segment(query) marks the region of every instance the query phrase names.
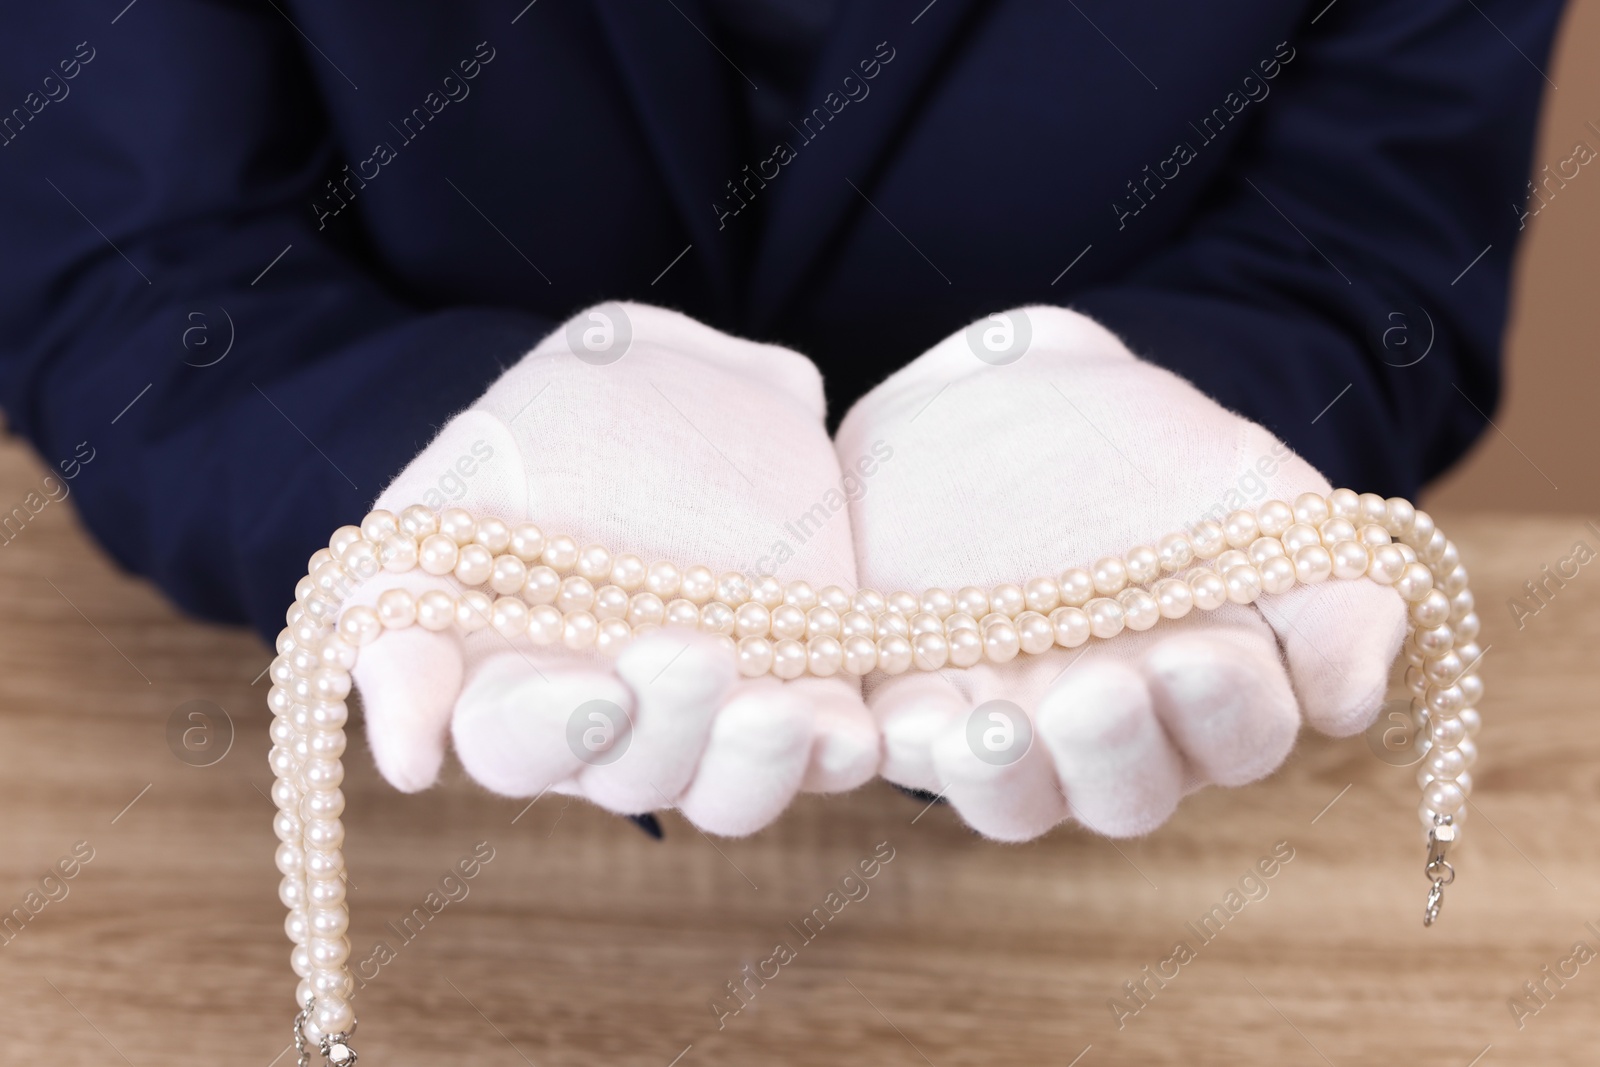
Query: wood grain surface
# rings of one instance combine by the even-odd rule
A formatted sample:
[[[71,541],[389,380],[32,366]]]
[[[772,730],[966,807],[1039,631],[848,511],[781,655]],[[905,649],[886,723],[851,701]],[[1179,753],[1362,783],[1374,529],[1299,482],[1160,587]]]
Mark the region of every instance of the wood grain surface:
[[[533,805],[489,796],[452,769],[445,784],[417,797],[396,794],[377,777],[358,730],[346,760],[354,954],[368,977],[357,999],[362,1067],[408,1064],[669,1066],[766,1065],[1481,1064],[1593,1064],[1600,962],[1577,962],[1574,942],[1600,949],[1600,852],[1596,848],[1600,562],[1587,565],[1518,629],[1506,601],[1581,540],[1600,549],[1600,537],[1579,519],[1446,514],[1440,522],[1462,546],[1485,619],[1487,697],[1474,809],[1440,926],[1421,928],[1423,881],[1413,770],[1385,763],[1361,737],[1335,741],[1307,734],[1284,768],[1262,784],[1194,795],[1169,824],[1145,839],[1115,843],[1065,827],[1026,847],[976,839],[948,809],[923,806],[878,783],[845,797],[805,797],[772,828],[748,840],[710,840],[673,815],[662,844],[594,808],[548,795]],[[53,503],[0,550],[1,913],[23,908],[0,942],[0,1063],[265,1066],[293,1062],[286,1050],[293,984],[272,858],[264,646],[249,633],[186,621],[145,583],[120,573],[84,534],[68,504]],[[168,731],[189,701],[210,702],[217,748],[196,767],[175,757]],[[22,500],[43,473],[16,445],[0,446],[0,508]],[[1242,883],[1252,898],[1206,941],[1195,924]],[[844,876],[861,862],[893,851],[835,915]],[[1113,1012],[1130,980],[1154,991],[1136,1014]],[[1293,856],[1268,879],[1244,879],[1276,850]],[[726,986],[760,970],[739,1013]],[[470,879],[444,877],[462,861],[493,852]],[[1543,1002],[1526,998],[1527,981],[1544,982]]]

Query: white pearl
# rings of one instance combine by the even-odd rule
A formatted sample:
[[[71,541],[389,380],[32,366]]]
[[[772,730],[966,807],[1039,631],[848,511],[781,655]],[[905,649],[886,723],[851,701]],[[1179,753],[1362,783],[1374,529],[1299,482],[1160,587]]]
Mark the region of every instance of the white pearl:
[[[418,560],[418,550],[416,541],[401,532],[388,536],[378,547],[378,555],[384,569],[394,573],[402,573],[414,569]]]
[[[808,638],[829,637],[837,638],[840,633],[840,620],[838,615],[832,608],[819,604],[807,612],[806,634]]]
[[[770,628],[773,635],[781,639],[796,640],[806,635],[807,619],[805,612],[797,606],[786,604],[771,612]]]
[[[422,543],[419,556],[419,562],[422,570],[431,575],[442,576],[453,572],[457,561],[459,549],[455,540],[445,534],[434,534],[427,537]]]
[[[1158,543],[1157,550],[1162,570],[1167,573],[1175,573],[1187,567],[1194,560],[1194,549],[1187,535],[1180,533],[1171,533],[1162,537]]]
[[[562,643],[566,648],[576,651],[584,651],[594,647],[598,634],[598,623],[593,615],[585,611],[579,611],[565,615],[562,633]]]
[[[959,668],[971,667],[982,660],[984,652],[983,640],[978,630],[974,628],[962,628],[947,632],[946,638],[949,650],[949,664]]]
[[[1465,794],[1457,784],[1451,781],[1435,780],[1424,790],[1423,802],[1428,809],[1439,814],[1453,814],[1461,808],[1465,802]]]
[[[1228,601],[1227,585],[1222,577],[1210,570],[1193,572],[1187,582],[1191,586],[1195,606],[1207,611],[1214,610]]]
[[[1358,499],[1358,505],[1357,514],[1353,520],[1359,525],[1364,524],[1380,524],[1385,521],[1387,514],[1387,507],[1384,498],[1376,494],[1370,493],[1361,493]]]
[[[774,651],[771,642],[760,636],[747,636],[740,641],[738,647],[738,670],[743,677],[759,677],[771,670],[774,660]]]
[[[643,589],[646,579],[646,568],[642,559],[634,554],[621,554],[615,558],[609,577],[611,583],[631,594]]]
[[[750,599],[751,589],[748,581],[741,573],[729,571],[724,573],[718,577],[715,588],[715,598],[732,608],[736,608]]]
[[[1399,538],[1406,544],[1414,548],[1427,545],[1432,538],[1436,528],[1434,521],[1429,514],[1421,509],[1416,509],[1410,528]]]
[[[455,577],[464,585],[472,586],[481,585],[489,581],[494,569],[494,557],[485,547],[475,544],[459,547],[457,560],[454,570]]]
[[[1419,628],[1432,628],[1445,623],[1450,619],[1451,601],[1441,590],[1433,589],[1419,600],[1410,604],[1410,616]]]
[[[1294,523],[1295,517],[1292,507],[1283,501],[1274,499],[1266,502],[1257,509],[1258,525],[1263,536],[1278,537]]]
[[[889,594],[886,600],[888,610],[909,619],[920,610],[920,599],[910,593],[905,591],[897,591]]]
[[[1021,587],[1013,583],[1003,583],[994,587],[990,592],[991,610],[1013,619],[1027,608],[1025,593]],[[1118,567],[1122,565],[1120,560],[1116,560]]]
[[[1216,572],[1225,575],[1228,570],[1235,566],[1248,565],[1254,565],[1247,552],[1236,549],[1228,549],[1216,557],[1213,566]]]
[[[579,575],[572,575],[562,580],[559,592],[555,601],[556,608],[564,613],[570,613],[576,611],[587,611],[593,607],[595,599],[595,590],[588,579]]]
[[[1480,676],[1474,673],[1461,676],[1455,683],[1462,690],[1464,703],[1463,714],[1467,710],[1476,706],[1482,700],[1484,689],[1483,681]]]
[[[1333,573],[1334,577],[1348,580],[1363,577],[1370,567],[1370,556],[1366,547],[1355,540],[1345,540],[1335,544],[1332,551]]]
[[[665,606],[661,598],[652,592],[645,591],[636,593],[630,599],[626,616],[626,621],[635,628],[642,625],[660,625],[665,619]]]
[[[325,997],[317,1001],[315,1012],[315,1025],[322,1035],[347,1033],[354,1022],[354,1014],[348,1002],[341,998]],[[316,959],[315,951],[312,958]]]
[[[924,670],[938,670],[944,667],[948,661],[950,649],[948,640],[942,633],[924,632],[916,635],[912,641],[915,667]]]
[[[692,625],[697,628],[699,624],[699,606],[692,600],[686,600],[682,597],[678,597],[667,603],[667,625]]]
[[[1318,527],[1322,542],[1325,547],[1331,548],[1341,541],[1352,540],[1357,536],[1356,527],[1348,518],[1337,517],[1327,520]]]
[[[1050,618],[1056,643],[1065,648],[1074,648],[1086,642],[1092,634],[1092,625],[1086,612],[1078,607],[1064,606],[1051,613]]]
[[[477,590],[471,590],[464,593],[456,603],[456,625],[466,632],[476,632],[489,625],[492,611],[492,598]]]
[[[1393,585],[1403,573],[1407,565],[1398,546],[1392,545],[1383,545],[1372,550],[1372,561],[1366,574],[1370,579],[1384,585]]]
[[[817,605],[818,599],[816,592],[808,582],[797,580],[786,584],[784,594],[784,601],[786,605],[794,607],[804,612]],[[894,595],[903,599],[909,598],[913,606],[911,611],[915,611],[915,599],[909,593],[900,593]]]
[[[1331,513],[1335,516],[1348,519],[1352,519],[1360,515],[1360,501],[1357,493],[1347,488],[1339,488],[1332,491],[1328,497],[1328,503]]]
[[[1028,609],[1046,615],[1060,605],[1060,591],[1058,583],[1053,578],[1042,577],[1032,579],[1024,585],[1024,598]]]
[[[593,612],[601,621],[622,619],[626,614],[630,599],[628,593],[618,586],[608,584],[595,591]]]
[[[1260,572],[1253,566],[1243,565],[1230,568],[1223,577],[1227,590],[1227,597],[1230,602],[1238,604],[1251,604],[1262,594],[1262,581]]]
[[[982,634],[985,658],[992,663],[1001,664],[1009,662],[1014,659],[1020,650],[1020,638],[1016,627],[1010,619],[1004,619],[989,626]]]
[[[843,649],[837,638],[831,636],[823,635],[814,638],[807,643],[807,667],[811,674],[818,677],[830,677],[838,672],[843,662]],[[820,610],[832,610],[826,608]]]
[[[735,634],[741,638],[752,637],[763,637],[768,633],[771,621],[771,614],[766,607],[755,601],[749,601],[739,606],[735,613]]]
[[[921,612],[928,613],[941,620],[948,616],[957,610],[954,596],[947,590],[935,587],[925,590],[919,601],[919,608]]]
[[[1280,556],[1267,560],[1259,567],[1263,591],[1268,594],[1280,594],[1293,588],[1297,583],[1297,570],[1294,562],[1285,557]]]
[[[735,619],[733,609],[718,601],[710,601],[700,609],[700,629],[705,632],[715,634],[733,634]]]
[[[483,518],[477,525],[474,541],[485,548],[493,555],[499,555],[508,551],[511,545],[512,531],[509,525],[502,520],[491,516]]]
[[[1186,582],[1175,578],[1167,578],[1157,582],[1153,588],[1159,611],[1163,617],[1171,619],[1181,618],[1188,614],[1194,605],[1193,591]]]
[[[330,538],[328,547],[332,556],[335,560],[340,560],[347,549],[351,546],[362,541],[362,534],[359,527],[350,525],[343,525],[336,529]]]
[[[934,614],[924,611],[920,611],[909,620],[910,632],[912,636],[923,633],[944,633],[945,627],[944,621]]]
[[[1293,511],[1297,522],[1315,527],[1332,516],[1327,500],[1319,494],[1307,492],[1298,495],[1293,503]]]
[[[592,582],[602,582],[609,577],[612,565],[612,558],[608,549],[599,544],[590,544],[580,549],[576,565],[577,574]]]
[[[1394,584],[1396,589],[1405,600],[1413,603],[1424,599],[1433,586],[1432,572],[1423,563],[1408,563]]]
[[[807,670],[807,654],[805,646],[799,640],[785,639],[777,642],[774,648],[774,659],[772,673],[780,679],[789,680],[800,677]]]
[[[852,598],[852,608],[875,618],[887,609],[887,603],[885,598],[875,590],[869,589],[860,589]],[[779,600],[775,602],[765,604],[770,608],[776,607],[782,601],[781,594]]]
[[[570,572],[576,565],[579,553],[579,547],[573,537],[562,534],[548,537],[540,557],[542,562],[560,573]]]
[[[686,569],[683,573],[679,595],[699,606],[704,605],[714,597],[716,583],[714,574],[706,566],[696,565]]]
[[[1332,575],[1333,561],[1328,550],[1319,544],[1302,548],[1295,553],[1294,562],[1296,577],[1299,582],[1309,584],[1323,581]]]
[[[1459,721],[1463,724],[1464,733],[1468,738],[1477,736],[1481,728],[1481,715],[1475,707],[1467,707],[1462,710],[1458,717]]]
[[[447,508],[439,513],[438,530],[439,534],[448,538],[458,547],[471,542],[475,536],[477,524],[473,515],[463,508]]]
[[[491,624],[496,632],[509,639],[514,638],[526,632],[530,613],[527,605],[522,601],[513,597],[502,597],[494,601],[491,611]]]
[[[386,591],[379,596],[376,607],[379,619],[385,629],[402,629],[410,626],[416,621],[416,603],[410,592],[401,588],[393,588]]]
[[[849,636],[843,643],[844,657],[843,665],[846,673],[860,677],[869,673],[877,667],[877,649],[876,642],[868,637],[860,635]]]
[[[511,529],[509,547],[511,552],[526,563],[533,564],[541,558],[545,545],[545,538],[542,529],[533,523],[524,522],[518,524]]]
[[[1161,618],[1160,608],[1155,598],[1142,589],[1132,588],[1120,593],[1118,599],[1124,610],[1124,619],[1126,627],[1133,631],[1142,631],[1152,628]]]
[[[1370,549],[1393,543],[1392,535],[1382,526],[1375,524],[1368,524],[1358,529],[1357,540]]]
[[[542,564],[531,567],[527,572],[520,595],[531,605],[554,604],[560,595],[564,579],[552,568]]]
[[[1131,583],[1142,585],[1154,581],[1161,573],[1160,558],[1153,547],[1146,545],[1138,545],[1128,551],[1125,556],[1128,579]]]
[[[1072,568],[1062,572],[1057,581],[1060,592],[1061,602],[1063,606],[1081,607],[1094,597],[1095,589],[1092,575],[1084,568]],[[978,618],[987,611],[986,607],[983,611],[967,611]]]
[[[852,600],[851,595],[838,585],[827,585],[817,592],[820,605],[827,607],[841,615],[851,608]]]
[[[528,571],[527,565],[515,556],[510,554],[504,554],[494,557],[489,582],[490,587],[494,592],[507,596],[519,593],[525,584]]]
[[[1445,685],[1455,684],[1460,678],[1465,666],[1458,653],[1452,650],[1446,652],[1439,656],[1430,658],[1424,666],[1423,671],[1428,679],[1434,684]]]
[[[399,526],[401,531],[416,539],[421,539],[438,531],[438,516],[430,509],[421,505],[413,505],[404,509],[399,516]]]
[[[965,629],[980,631],[979,622],[971,616],[963,612],[956,612],[943,621],[946,633],[952,633],[958,630]]]
[[[646,589],[664,600],[669,600],[677,595],[681,587],[682,574],[675,565],[667,561],[658,561],[650,565],[646,580]]]
[[[364,539],[375,544],[380,542],[399,529],[398,519],[391,511],[378,509],[369,513],[363,520],[360,528]]]
[[[1113,638],[1123,630],[1125,623],[1123,607],[1116,601],[1105,597],[1092,599],[1084,609],[1089,619],[1091,631],[1095,637],[1103,639]]]
[[[1246,551],[1247,561],[1253,565],[1260,567],[1269,559],[1283,557],[1287,554],[1283,544],[1277,537],[1261,536],[1251,543]]]
[[[1288,555],[1292,558],[1300,549],[1312,546],[1320,546],[1322,542],[1321,535],[1314,526],[1303,523],[1295,523],[1286,530],[1280,538]]]
[[[600,628],[595,635],[595,650],[603,656],[618,657],[634,638],[634,629],[617,617],[609,619],[600,619]]]
[[[1054,644],[1055,636],[1052,624],[1044,615],[1034,611],[1024,611],[1015,621],[1021,651],[1030,654],[1040,654],[1051,648]]]
[[[559,643],[563,638],[565,627],[565,619],[561,612],[552,605],[539,605],[531,608],[528,613],[527,626],[528,636],[534,645],[544,647]]]
[[[1393,536],[1400,536],[1410,528],[1415,518],[1416,509],[1410,502],[1402,498],[1396,497],[1385,500],[1386,516],[1381,522]]]
[[[1445,748],[1455,748],[1467,735],[1466,728],[1461,718],[1431,718],[1429,725],[1429,739],[1434,746]]]
[[[1096,593],[1103,597],[1114,595],[1126,586],[1128,579],[1127,567],[1123,560],[1117,557],[1103,557],[1095,562],[1091,570]]]
[[[846,638],[857,636],[876,638],[876,628],[875,623],[871,616],[860,610],[851,610],[841,615],[841,634]]]
[[[1242,549],[1261,536],[1259,526],[1255,514],[1247,510],[1237,510],[1227,516],[1223,525],[1225,539],[1231,548]]]
[[[1227,548],[1225,532],[1219,523],[1209,520],[1205,520],[1195,525],[1190,532],[1190,538],[1196,557],[1203,560],[1213,559]]]

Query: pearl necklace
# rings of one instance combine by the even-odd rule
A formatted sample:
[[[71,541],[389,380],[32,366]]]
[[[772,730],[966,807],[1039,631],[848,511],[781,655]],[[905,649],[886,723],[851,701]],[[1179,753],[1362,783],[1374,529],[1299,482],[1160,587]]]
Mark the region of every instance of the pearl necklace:
[[[492,629],[506,640],[614,655],[632,639],[669,625],[698,628],[726,646],[745,677],[856,676],[990,664],[1151,628],[1160,622],[1334,578],[1366,578],[1391,587],[1408,603],[1407,674],[1422,755],[1420,817],[1426,830],[1428,893],[1423,923],[1432,925],[1455,873],[1445,856],[1465,813],[1479,726],[1478,618],[1458,549],[1410,502],[1340,489],[1239,511],[1080,568],[1000,586],[884,593],[725,573],[625,554],[460,509],[373,511],[358,526],[343,526],[309,561],[270,668],[277,861],[297,987],[294,1032],[300,1067],[309,1067],[312,1045],[335,1067],[355,1064],[342,823],[346,703],[359,650],[389,631],[417,625],[431,631]],[[416,570],[450,581],[453,591],[388,589],[370,606],[344,603],[367,578]]]

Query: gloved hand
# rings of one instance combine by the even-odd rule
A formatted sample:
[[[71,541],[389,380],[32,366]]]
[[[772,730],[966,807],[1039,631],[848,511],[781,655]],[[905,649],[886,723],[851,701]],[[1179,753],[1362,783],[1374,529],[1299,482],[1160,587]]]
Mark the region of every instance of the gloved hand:
[[[850,522],[840,494],[841,473],[823,422],[824,396],[815,366],[795,352],[729,337],[672,311],[631,304],[607,304],[579,314],[512,367],[469,409],[457,415],[380,496],[375,506],[396,513],[418,503],[497,517],[506,525],[476,536],[501,558],[523,552],[530,584],[521,596],[531,604],[548,603],[556,593],[534,542],[507,543],[518,523],[536,523],[547,549],[561,533],[618,555],[599,562],[591,584],[646,592],[644,568],[661,559],[674,564],[856,587]],[[797,792],[851,789],[873,776],[879,741],[855,678],[740,678],[734,656],[706,633],[675,625],[638,637],[616,658],[570,648],[561,634],[506,635],[481,618],[476,632],[398,628],[363,649],[355,670],[377,767],[401,791],[419,791],[436,781],[449,733],[468,774],[497,793],[529,798],[551,787],[628,815],[675,806],[697,825],[719,835],[751,833],[777,816]],[[420,569],[373,577],[347,603],[372,606],[387,589],[457,589]],[[672,594],[631,599],[636,622],[657,617]],[[824,520],[788,526],[816,502],[835,499]]]
[[[1320,474],[1257,425],[1226,410],[1174,374],[1139,360],[1110,332],[1071,310],[1037,306],[984,320],[949,338],[885,381],[849,412],[836,439],[840,455],[854,455],[867,440],[886,440],[896,452],[852,510],[861,582],[880,591],[993,586],[1062,574],[1244,507],[1330,489]],[[974,829],[1005,841],[1031,839],[1070,815],[1093,830],[1116,837],[1145,833],[1166,820],[1184,794],[1206,784],[1237,785],[1264,777],[1291,749],[1301,717],[1326,734],[1347,735],[1366,727],[1384,699],[1388,670],[1404,636],[1406,610],[1394,592],[1366,581],[1329,581],[1161,623],[1152,629],[994,664],[866,679],[869,704],[884,734],[883,777],[900,784],[946,795]],[[1015,703],[1026,720],[993,719],[973,711],[993,699]],[[976,743],[989,730],[1013,746],[994,745]]]

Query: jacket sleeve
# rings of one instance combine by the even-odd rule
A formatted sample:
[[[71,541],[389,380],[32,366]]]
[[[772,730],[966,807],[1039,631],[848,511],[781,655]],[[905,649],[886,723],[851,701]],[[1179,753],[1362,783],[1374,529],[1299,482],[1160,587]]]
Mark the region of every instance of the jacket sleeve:
[[[1459,457],[1485,425],[1500,390],[1499,356],[1514,248],[1523,227],[1530,152],[1560,0],[1337,0],[1314,4],[1270,93],[1180,238],[1125,278],[1081,293],[1071,304],[1119,333],[1136,352],[1187,377],[1224,405],[1268,426],[1337,484],[1409,495]]]
[[[0,122],[0,404],[71,491],[86,524],[122,565],[153,580],[188,611],[217,620],[249,622],[269,638],[277,632],[307,559],[339,524],[353,521],[454,412],[467,405],[554,325],[536,317],[485,308],[420,308],[386,287],[355,245],[332,240],[311,209],[333,155],[317,86],[290,25],[267,5],[181,2],[139,5],[113,22],[100,6],[36,5],[18,12],[0,42],[0,101],[19,106]],[[461,474],[440,471],[445,490]]]

